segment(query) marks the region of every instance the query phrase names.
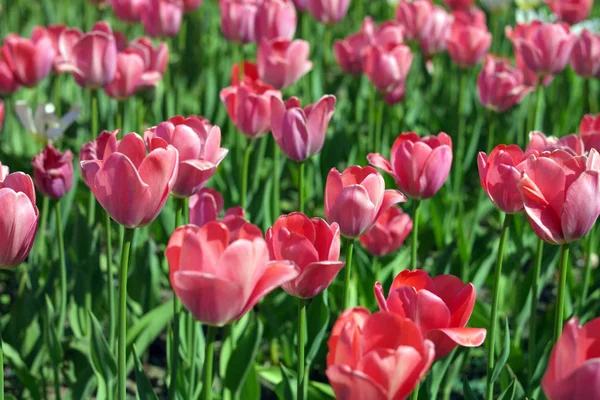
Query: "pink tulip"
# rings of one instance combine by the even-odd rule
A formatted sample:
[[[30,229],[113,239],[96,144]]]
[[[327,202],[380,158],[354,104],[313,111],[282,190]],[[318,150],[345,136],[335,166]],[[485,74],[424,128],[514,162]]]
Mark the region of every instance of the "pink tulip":
[[[325,24],[332,24],[341,21],[345,16],[349,8],[350,0],[308,0],[307,8],[310,14],[318,21]]]
[[[20,172],[9,174],[8,168],[0,163],[0,236],[2,240],[0,247],[0,268],[9,268],[18,266],[26,259],[33,245],[38,225],[39,213],[36,203],[35,190],[33,182],[30,176]]]
[[[146,72],[155,71],[162,75],[163,75],[168,65],[169,53],[168,45],[164,42],[160,43],[158,46],[154,47],[151,41],[146,37],[142,37],[132,41],[129,47],[129,50],[137,53],[143,58]]]
[[[593,148],[600,153],[600,114],[595,116],[589,114],[584,116],[580,123],[579,130],[579,134],[584,143],[586,151],[589,151]]]
[[[450,137],[442,132],[435,136],[428,136],[421,138],[414,132],[400,134],[391,148],[391,156],[389,161],[378,153],[370,153],[367,158],[370,164],[385,171],[394,178],[399,189],[411,198],[426,199],[434,196],[445,182],[449,174],[452,162],[452,142]]]
[[[31,35],[32,41],[36,42],[44,37],[50,39],[54,51],[53,68],[55,72],[58,72],[57,68],[61,58],[60,56],[59,39],[62,33],[67,30],[67,26],[63,24],[59,24],[53,25],[51,24],[46,27],[38,26],[34,27]]]
[[[296,10],[301,12],[306,11],[308,4],[308,0],[293,0],[293,2],[296,8]]]
[[[419,38],[419,45],[422,52],[426,58],[430,58],[437,54],[446,50],[447,48],[446,42],[450,34],[453,19],[452,15],[448,14],[443,8],[434,6],[428,18],[422,27]]]
[[[37,188],[41,194],[52,199],[60,199],[70,191],[74,183],[73,158],[73,153],[68,149],[64,154],[49,144],[33,159],[32,164],[34,168],[34,181]]]
[[[233,42],[248,43],[256,41],[255,30],[255,21],[258,8],[260,2],[257,0],[219,0],[219,5],[221,13],[221,29],[226,39]]]
[[[536,87],[539,83],[539,76],[527,66],[520,50],[519,44],[521,40],[531,40],[538,27],[543,23],[536,20],[528,24],[519,24],[514,28],[507,26],[505,29],[506,36],[511,40],[517,68],[522,71],[525,85]],[[546,86],[553,80],[553,75],[546,75],[542,81],[543,85]]]
[[[295,83],[302,77],[312,69],[312,63],[308,59],[310,48],[309,42],[302,40],[297,40],[291,41],[283,39],[276,39],[272,40],[265,40],[260,43],[257,54],[257,66],[260,79],[278,89],[283,89],[288,87]]]
[[[593,226],[600,213],[600,154],[594,149],[590,150],[589,156],[575,156],[570,152],[561,149],[551,152],[543,152],[539,156],[531,155],[527,161],[523,176],[518,186],[529,221],[534,231],[542,240],[554,244],[562,244],[571,242],[585,236]]]
[[[594,2],[593,0],[545,0],[546,4],[548,4],[552,11],[558,18],[560,20],[572,25],[576,24],[587,19],[590,15]]]
[[[495,147],[491,152],[489,156],[481,151],[478,156],[478,165],[480,180],[482,186],[488,196],[495,206],[505,213],[512,214],[523,211],[523,202],[518,188],[518,184],[522,176],[526,163],[527,158],[530,153],[526,153],[517,146],[513,144],[509,146],[502,144]]]
[[[406,201],[405,195],[395,190],[385,190],[385,183],[382,176],[372,167],[351,166],[341,173],[335,168],[331,169],[328,175],[325,190],[325,216],[328,221],[337,223],[343,236],[350,238],[356,238],[366,233],[373,227],[380,216],[395,204]]]
[[[19,89],[20,85],[16,80],[14,75],[12,71],[8,65],[5,60],[0,57],[0,95],[9,95],[13,93]]]
[[[549,137],[545,136],[542,132],[534,131],[529,134],[530,141],[525,151],[529,154],[534,150],[540,153],[545,151],[550,152],[559,149],[561,149],[570,153],[575,156],[579,156],[584,154],[584,144],[581,138],[574,134],[563,137],[559,139],[551,136]]]
[[[474,0],[443,0],[444,4],[448,7],[453,10],[466,9],[470,8],[474,2]]]
[[[562,334],[552,349],[549,362],[541,383],[545,395],[550,400],[593,399],[600,397],[600,318],[594,319],[580,327],[578,318],[574,317],[569,320],[563,329]]]
[[[298,276],[298,269],[292,264],[285,261],[269,262],[268,248],[257,227],[247,223],[241,231],[238,239],[230,242],[230,233],[226,226],[219,222],[210,222],[201,227],[190,225],[180,227],[172,234],[167,247],[166,254],[169,264],[171,284],[175,292],[184,305],[198,321],[211,326],[224,326],[240,318],[270,292],[282,284]]]
[[[208,188],[202,188],[198,193],[190,197],[189,202],[190,223],[198,226],[202,226],[209,222],[219,220],[219,216],[224,207],[224,203],[222,195],[214,189]],[[245,211],[241,206],[236,206],[225,210],[224,217],[219,221],[226,225],[230,233],[230,238],[238,238],[240,229],[246,224],[245,215]]]
[[[454,20],[451,30],[450,35],[447,40],[447,48],[450,56],[456,64],[463,68],[473,67],[478,64],[488,51],[491,44],[492,38],[491,34],[487,30],[487,28],[475,25],[464,25]]]
[[[371,230],[360,237],[360,243],[372,254],[379,257],[395,252],[404,242],[407,237],[412,231],[413,223],[409,215],[404,213],[399,207],[391,207],[380,216]]]
[[[188,13],[194,11],[200,7],[202,3],[202,0],[183,0],[184,12]]]
[[[533,88],[524,84],[523,75],[520,70],[511,66],[510,60],[489,55],[485,59],[483,67],[477,79],[477,86],[479,98],[483,106],[497,112],[504,112],[516,105],[520,103],[524,96],[533,90]]]
[[[22,38],[15,34],[9,34],[4,40],[1,50],[2,56],[7,66],[11,70],[15,81],[19,84],[28,87],[32,87],[36,85],[48,75],[52,67],[55,55],[55,51],[49,38],[45,36],[37,37],[33,39]]]
[[[147,34],[152,37],[175,37],[179,32],[183,14],[183,4],[182,0],[147,0],[141,11],[141,21]]]
[[[141,19],[141,11],[147,1],[148,0],[112,0],[112,8],[117,18],[123,21],[130,22],[139,22]]]
[[[577,39],[575,35],[571,33],[568,26],[564,24],[554,23],[544,23],[540,24],[531,24],[527,37],[522,38],[518,38],[514,41],[524,61],[530,69],[540,76],[558,74],[564,69],[569,59],[570,54],[575,42]]]
[[[146,71],[146,65],[143,58],[137,53],[132,51],[124,51],[117,54],[117,67],[115,76],[112,82],[103,88],[108,96],[122,101],[134,95],[139,90],[143,88],[152,87],[156,86],[162,75],[155,71]]]
[[[256,17],[254,25],[255,29],[255,40],[259,43],[266,40],[291,40],[294,36],[297,24],[297,17],[295,7],[291,0],[262,0],[256,11]]]
[[[180,116],[176,116],[146,131],[144,135],[147,146],[150,150],[165,148],[170,145],[177,149],[179,154],[179,167],[176,182],[172,189],[172,194],[177,197],[189,197],[199,192],[206,183],[215,172],[217,167],[227,154],[228,150],[220,147],[221,141],[221,132],[219,126],[210,126],[209,122],[201,117],[190,117],[186,119]]]
[[[473,6],[467,9],[462,9],[456,10],[452,12],[453,22],[458,25],[466,25],[479,27],[483,29],[487,30],[487,19],[485,13],[479,8]]]
[[[595,34],[586,29],[579,36],[571,52],[570,59],[570,64],[573,70],[579,75],[586,78],[600,78],[600,34]]]
[[[373,43],[374,39],[375,25],[371,17],[365,17],[359,32],[349,35],[344,40],[335,40],[333,49],[335,57],[342,70],[347,73],[354,75],[361,75],[363,70],[362,63],[365,50]]]
[[[128,133],[121,140],[117,141],[118,130],[112,132],[104,131],[94,141],[83,144],[79,158],[83,178],[100,204],[116,222],[128,228],[145,226],[156,218],[165,204],[177,178],[178,166],[178,153],[174,146],[168,145],[164,148],[154,149],[147,155],[143,139],[136,133]]]
[[[299,99],[293,96],[284,103],[278,98],[271,97],[271,127],[274,139],[285,154],[292,160],[301,162],[320,152],[324,144],[327,128],[335,110],[336,98],[331,95],[325,95],[317,103],[301,108]]]
[[[410,2],[402,0],[399,4],[396,10],[396,19],[404,29],[404,34],[407,41],[418,41],[424,28],[431,16],[431,12],[433,11],[433,3],[429,0],[417,0]]]
[[[390,313],[380,312],[370,315],[368,310],[359,307],[345,310],[335,323],[328,345],[327,369],[326,373],[337,400],[382,400],[386,399],[401,400],[406,399],[428,371],[434,359],[434,346],[430,340],[424,339],[414,321]]]

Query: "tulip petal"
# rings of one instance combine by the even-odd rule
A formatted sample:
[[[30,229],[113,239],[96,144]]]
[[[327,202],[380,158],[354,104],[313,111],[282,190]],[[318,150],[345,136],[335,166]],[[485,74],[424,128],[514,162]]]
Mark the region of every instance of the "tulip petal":
[[[449,174],[452,163],[452,149],[448,146],[441,146],[436,148],[431,152],[424,165],[419,178],[419,185],[422,199],[430,198],[436,194],[446,181]]]
[[[484,341],[487,333],[485,329],[479,328],[446,328],[444,329],[440,329],[432,330],[426,333],[427,338],[435,343],[435,356],[436,360],[446,357],[457,345],[465,347],[476,347],[481,345]]]
[[[586,235],[591,229],[600,214],[600,182],[600,174],[596,171],[584,171],[567,190],[566,197],[561,218],[561,222],[564,238],[566,242],[570,242]]]
[[[344,266],[344,262],[336,261],[323,261],[312,263],[306,266],[295,280],[287,282],[282,284],[282,288],[287,292],[299,298],[311,298],[324,291],[330,284]]]
[[[338,223],[342,234],[348,237],[357,237],[366,232],[376,220],[376,209],[369,197],[367,190],[361,185],[356,184],[343,187],[332,208],[326,215],[327,219]]]
[[[425,289],[417,292],[416,312],[413,318],[412,318],[420,328],[422,332],[427,332],[431,330],[448,327],[451,317],[450,311],[445,303],[437,296],[431,292]]]
[[[379,153],[370,153],[367,157],[368,162],[373,166],[382,170],[390,175],[396,179],[396,176],[389,161]]]
[[[405,270],[403,271],[395,277],[390,288],[390,292],[404,286],[409,286],[413,287],[417,291],[424,289],[434,292],[436,292],[433,280],[425,271],[417,269],[412,271],[410,270]]]
[[[549,399],[556,400],[587,399],[599,398],[600,394],[600,359],[590,359],[578,368],[567,378],[562,381],[555,382],[551,387],[544,386],[544,392]]]
[[[16,192],[9,188],[0,188],[0,203],[2,206],[2,212],[0,215],[0,235],[3,239],[2,246],[0,250],[0,268],[19,265],[24,261],[32,247],[37,229],[38,213],[34,204],[26,194],[21,192]]]
[[[331,365],[326,369],[326,374],[333,389],[337,399],[344,400],[365,400],[388,399],[386,391],[363,372],[352,370],[346,365]]]

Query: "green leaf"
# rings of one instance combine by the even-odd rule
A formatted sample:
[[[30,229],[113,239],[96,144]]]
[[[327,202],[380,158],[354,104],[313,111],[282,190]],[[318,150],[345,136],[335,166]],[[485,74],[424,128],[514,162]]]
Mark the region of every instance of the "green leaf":
[[[134,362],[134,367],[136,380],[137,392],[137,398],[141,400],[158,400],[150,382],[147,377],[137,354],[136,347],[134,344],[132,351]]]
[[[92,364],[96,372],[99,373],[106,382],[112,380],[117,374],[117,367],[114,355],[111,351],[103,333],[102,327],[101,325],[91,310],[90,309],[89,314],[91,323],[90,346],[90,352]]]
[[[297,397],[297,379],[294,373],[283,365],[279,365],[282,373],[282,381],[276,386],[275,390],[279,400],[295,400]]]
[[[258,375],[254,364],[250,369],[248,374],[242,387],[240,393],[240,399],[249,400],[260,400],[260,384],[258,380]]]
[[[463,395],[465,400],[477,400],[477,398],[473,392],[471,388],[467,377],[465,375],[463,378]]]
[[[498,398],[498,400],[514,400],[516,392],[516,379],[515,377]]]
[[[19,354],[11,345],[4,341],[2,346],[5,358],[12,367],[19,381],[29,392],[32,398],[39,399],[40,395],[36,379],[31,373],[29,366],[22,360]]]
[[[325,291],[313,299],[307,310],[307,336],[306,359],[306,364],[311,364],[319,350],[326,333],[330,317],[330,312],[327,300],[327,291]]]
[[[503,345],[502,351],[499,358],[494,366],[492,374],[491,382],[494,383],[497,379],[502,371],[510,354],[510,331],[507,317],[505,319],[505,325]]]
[[[432,372],[430,378],[430,391],[432,398],[436,398],[439,391],[439,389],[449,367],[455,357],[456,350],[453,350],[443,361],[435,363],[432,368]]]
[[[244,383],[249,372],[253,365],[263,333],[263,325],[261,321],[256,319],[254,324],[243,336],[231,355],[230,361],[227,366],[224,384],[231,392],[236,393],[240,390]]]
[[[54,308],[48,296],[46,296],[46,311],[44,320],[45,324],[44,329],[44,337],[49,356],[53,365],[58,366],[62,362],[63,356],[63,352],[61,344],[58,338],[57,330],[52,322],[54,318]]]

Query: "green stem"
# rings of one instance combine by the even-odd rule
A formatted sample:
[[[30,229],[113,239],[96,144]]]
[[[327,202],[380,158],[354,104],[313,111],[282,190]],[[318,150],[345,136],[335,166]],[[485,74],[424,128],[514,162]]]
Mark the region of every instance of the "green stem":
[[[177,395],[177,381],[179,361],[180,320],[180,314],[182,308],[181,303],[176,295],[174,295],[173,304],[174,308],[173,321],[172,340],[170,348],[171,349],[170,376],[170,381],[168,391],[168,399],[171,400],[175,399]],[[185,203],[184,199],[176,198],[174,199],[176,212],[175,217],[175,229],[182,225]]]
[[[67,303],[67,278],[65,254],[61,212],[60,203],[56,202],[55,206],[56,222],[56,227],[58,240],[60,271],[59,289],[60,293],[60,300],[58,318],[58,340],[60,341],[63,335],[65,322]]]
[[[281,215],[280,202],[280,184],[279,180],[280,160],[280,150],[278,145],[274,140],[273,147],[273,160],[274,168],[273,191],[272,195],[273,209],[273,222]]]
[[[299,184],[298,188],[299,196],[299,211],[304,214],[305,206],[305,163],[300,161],[299,166]]]
[[[196,383],[196,363],[197,357],[196,357],[198,341],[197,338],[197,329],[196,322],[194,318],[191,314],[188,314],[188,325],[190,332],[189,337],[188,349],[190,349],[190,367],[189,388],[188,393],[195,393]]]
[[[126,132],[124,124],[125,122],[124,118],[126,111],[126,101],[117,101],[117,107],[116,124],[115,129],[120,129],[123,134],[127,133]]]
[[[488,151],[488,155],[491,152],[495,145],[495,137],[496,123],[497,119],[496,118],[496,114],[492,111],[491,110],[487,113],[489,114],[488,119],[490,121],[487,142],[486,151]]]
[[[458,118],[457,149],[457,156],[454,165],[454,190],[457,202],[458,202],[460,190],[462,183],[464,159],[465,147],[465,137],[466,118],[464,108],[465,108],[468,72],[461,69],[460,74],[459,99],[458,112]]]
[[[560,336],[562,331],[564,318],[564,308],[568,267],[569,247],[568,243],[566,243],[561,245],[560,250],[560,278],[558,288],[558,295],[556,309],[554,331],[554,342],[556,342]]]
[[[306,299],[298,299],[298,324],[297,328],[298,352],[297,375],[298,373],[297,388],[297,400],[305,400],[306,394],[304,391],[304,380],[308,378],[305,374],[305,346],[306,324]]]
[[[344,289],[343,306],[343,310],[347,309],[349,305],[349,290],[351,277],[352,263],[353,252],[354,244],[354,238],[346,238],[346,246],[347,250],[345,270]]]
[[[417,270],[417,257],[418,243],[419,221],[419,215],[421,200],[415,199],[413,203],[413,219],[412,242],[411,265],[412,270]]]
[[[214,345],[216,333],[217,328],[208,325],[207,330],[205,353],[204,375],[203,386],[203,400],[212,400],[212,382],[214,354]]]
[[[375,127],[376,123],[375,124],[376,117],[375,104],[377,92],[376,86],[371,85],[371,92],[369,98],[369,102],[368,125],[368,137],[365,154],[365,155],[370,152],[368,150],[370,145],[374,142],[375,131]],[[378,148],[374,148],[374,151],[378,151]]]
[[[104,225],[106,244],[106,273],[108,297],[109,321],[108,331],[109,337],[109,346],[112,351],[114,349],[115,337],[115,321],[114,296],[115,298],[112,259],[113,255],[112,248],[112,234],[111,219],[109,213],[104,210]]]
[[[248,179],[249,165],[250,157],[254,146],[254,142],[251,138],[250,140],[248,140],[244,154],[244,160],[242,172],[241,206],[245,209],[247,209],[247,197]]]
[[[127,321],[127,288],[128,270],[131,246],[133,239],[134,229],[125,228],[124,233],[123,245],[121,253],[121,267],[119,275],[119,311],[118,315],[119,321],[118,350],[118,400],[126,400],[127,359],[126,358],[126,337],[127,329],[126,325]]]
[[[500,296],[500,292],[499,287],[502,274],[502,265],[505,245],[508,234],[510,222],[512,215],[510,214],[505,214],[498,250],[496,267],[495,271],[493,287],[493,300],[491,314],[491,323],[488,347],[487,380],[486,400],[493,400],[494,387],[492,381],[492,372],[494,367],[495,357],[495,345],[496,333],[498,322],[498,311]]]
[[[91,129],[91,137],[95,138],[98,134],[98,94],[97,90],[91,90],[90,96],[91,100],[90,110],[91,114],[91,119],[90,123]],[[94,224],[95,219],[95,215],[96,201],[95,196],[90,192],[88,203],[88,217],[87,222],[88,228],[92,228]]]
[[[543,124],[542,105],[544,94],[544,88],[543,84],[539,84],[537,88],[537,94],[535,111],[534,126],[534,130],[539,131],[543,131]]]
[[[59,370],[57,365],[53,365],[53,374],[54,378],[53,383],[55,394],[55,399],[59,400],[61,399],[60,384],[60,377]]]
[[[4,377],[3,348],[3,343],[1,329],[1,325],[0,328],[0,378],[0,400],[4,400]]]
[[[534,267],[531,291],[531,304],[529,328],[530,329],[529,338],[529,381],[530,385],[532,382],[536,363],[538,360],[535,355],[536,351],[536,335],[537,299],[539,287],[539,278],[541,271],[541,267],[543,256],[543,240],[539,239],[538,241],[535,266]]]
[[[417,400],[419,396],[419,393],[420,385],[418,382],[417,384],[413,391],[411,395],[411,399],[413,400]]]
[[[590,113],[595,114],[599,113],[598,112],[598,101],[595,90],[592,86],[593,84],[593,80],[591,79],[586,79],[585,82],[587,89],[588,96],[583,100],[588,102],[588,109]]]
[[[585,306],[589,289],[591,278],[592,255],[594,254],[595,250],[595,243],[594,239],[595,233],[595,227],[592,227],[587,237],[586,245],[585,258],[584,275],[584,279],[581,299],[580,308],[581,309]]]
[[[46,243],[45,237],[46,239],[47,224],[48,216],[50,211],[49,208],[49,203],[50,199],[44,195],[43,199],[42,204],[41,218],[40,227],[38,231],[38,235],[36,238],[37,243],[36,256],[39,261],[39,257],[43,256],[44,251]]]
[[[381,150],[382,128],[383,114],[385,106],[385,102],[381,99],[380,99],[377,111],[376,120],[375,141],[374,146],[375,144],[375,152],[380,152]]]

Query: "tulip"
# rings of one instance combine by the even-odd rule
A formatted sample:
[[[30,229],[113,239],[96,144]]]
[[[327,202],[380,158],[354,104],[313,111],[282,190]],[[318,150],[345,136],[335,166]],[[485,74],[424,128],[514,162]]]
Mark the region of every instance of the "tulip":
[[[332,24],[341,21],[345,16],[349,8],[350,0],[308,0],[307,8],[310,14],[318,21],[325,24]]]
[[[374,39],[375,25],[371,17],[365,17],[359,32],[350,35],[344,39],[335,41],[333,49],[335,57],[342,70],[347,73],[354,75],[361,75],[363,70],[362,63],[365,50],[372,44]]]
[[[467,9],[463,9],[452,11],[453,23],[459,25],[463,25],[476,26],[487,30],[487,25],[486,16],[484,12],[480,9],[476,7],[471,7]]]
[[[585,150],[589,151],[593,148],[600,152],[600,115],[594,116],[589,114],[584,116],[580,123],[579,130],[579,134],[583,141],[585,146]]]
[[[488,51],[491,44],[492,38],[491,34],[487,30],[487,28],[475,25],[465,25],[455,21],[452,26],[451,31],[446,43],[449,54],[453,61],[463,68],[473,67],[478,64]]]
[[[141,21],[147,34],[152,37],[173,37],[177,35],[180,29],[183,12],[183,4],[181,0],[147,0],[141,11]]]
[[[67,26],[63,24],[52,24],[45,27],[39,26],[34,27],[31,35],[32,41],[36,42],[37,41],[44,37],[48,38],[51,41],[52,47],[54,51],[53,68],[55,72],[58,72],[57,67],[61,59],[60,53],[59,40],[63,32],[67,30]]]
[[[448,7],[453,10],[461,10],[470,8],[474,2],[474,0],[443,0],[444,4]]]
[[[593,0],[545,0],[546,4],[548,4],[552,11],[558,18],[560,20],[572,25],[576,24],[587,19],[591,12],[594,2]]]
[[[39,213],[36,203],[35,190],[33,182],[30,176],[20,172],[9,174],[8,168],[0,163],[0,235],[3,239],[0,248],[0,268],[9,268],[18,266],[26,259],[33,245],[38,225]]]
[[[146,71],[147,67],[142,56],[135,52],[131,51],[118,52],[117,61],[117,68],[115,76],[112,82],[103,88],[109,97],[122,101],[134,95],[139,90],[143,88],[152,87],[156,86],[162,75],[155,71]]]
[[[200,7],[202,3],[202,0],[183,0],[183,2],[184,12],[188,13],[193,11]]]
[[[10,34],[4,38],[4,42],[1,49],[2,56],[7,66],[12,72],[15,81],[19,84],[28,87],[33,87],[46,77],[49,73],[52,67],[55,55],[55,51],[49,38],[44,36],[31,39],[22,38],[15,34]]]
[[[128,133],[118,142],[116,137],[119,131],[110,132],[104,131],[93,141],[83,145],[79,157],[82,174],[84,180],[100,204],[116,222],[128,228],[142,227],[153,221],[161,211],[176,181],[178,169],[178,153],[175,147],[170,145],[152,150],[147,155],[143,139],[136,133]]]
[[[506,36],[511,40],[513,47],[513,51],[515,55],[516,64],[517,68],[521,70],[523,74],[525,84],[529,86],[537,86],[539,82],[539,77],[536,72],[529,68],[521,52],[519,43],[524,40],[532,40],[535,33],[542,22],[535,20],[528,24],[518,24],[514,29],[511,27],[506,27],[505,32]],[[542,80],[543,85],[546,86],[551,83],[553,79],[553,75],[545,75]]]
[[[276,39],[272,40],[265,40],[260,43],[257,54],[257,68],[260,79],[278,89],[283,89],[288,87],[297,82],[298,80],[312,69],[312,64],[308,59],[310,48],[309,42],[302,40],[297,40],[291,41],[283,39]]]
[[[413,320],[425,338],[432,341],[435,347],[435,360],[446,357],[456,346],[473,347],[479,346],[484,342],[486,335],[486,329],[465,327],[472,313],[476,298],[476,289],[471,283],[465,284],[458,278],[452,275],[442,275],[432,278],[425,272],[421,270],[406,270],[395,276],[386,300],[381,283],[375,283],[374,291],[381,311],[390,312],[396,314],[400,317]]]
[[[345,310],[334,325],[328,344],[327,369],[326,373],[337,399],[341,400],[380,399],[406,399],[420,381],[427,373],[434,359],[434,345],[430,340],[424,339],[416,324],[410,320],[391,313],[380,312],[370,315],[367,309],[357,308]]]
[[[255,40],[259,43],[266,40],[273,40],[278,39],[282,41],[291,40],[294,36],[297,24],[297,19],[296,10],[291,0],[263,0],[257,8],[254,26],[255,28]]]
[[[72,162],[73,158],[73,154],[69,149],[63,154],[49,143],[33,160],[32,164],[34,168],[34,181],[37,188],[41,194],[55,200],[61,198],[69,192],[73,186],[74,178],[73,166]]]
[[[64,134],[67,129],[77,118],[81,111],[80,107],[76,106],[72,107],[71,110],[59,119],[55,114],[55,106],[49,103],[43,104],[38,104],[34,115],[30,106],[24,101],[17,101],[14,107],[14,110],[20,122],[27,132],[33,135],[37,139],[43,142],[52,142],[60,139]]]
[[[15,77],[12,71],[5,60],[0,57],[0,95],[9,95],[13,93],[18,90],[20,86]]]
[[[408,132],[400,135],[395,141],[392,147],[390,160],[385,159],[380,153],[370,153],[367,158],[370,164],[385,171],[394,178],[399,189],[411,198],[420,199],[426,199],[434,196],[445,182],[450,171],[452,160],[452,141],[450,137],[442,132],[435,136],[428,136],[421,138],[414,132]]]
[[[144,135],[147,146],[150,150],[165,148],[170,144],[179,151],[179,164],[177,178],[172,190],[172,194],[177,197],[189,197],[199,192],[214,173],[217,167],[227,154],[228,150],[220,147],[221,141],[221,132],[219,126],[210,126],[209,122],[201,117],[190,117],[186,119],[180,116],[171,118],[167,121],[147,130]]]
[[[504,112],[516,105],[520,103],[524,96],[533,90],[531,87],[525,85],[522,72],[518,69],[511,66],[509,60],[489,55],[485,59],[483,68],[480,73],[477,80],[477,86],[479,99],[483,106],[497,112]]]
[[[301,108],[299,99],[293,96],[284,103],[278,98],[271,97],[271,126],[274,139],[285,154],[292,160],[300,162],[320,152],[324,144],[327,128],[335,110],[336,98],[331,95],[325,95],[318,102]]]
[[[112,0],[112,8],[117,18],[123,21],[130,22],[139,22],[141,18],[141,11],[147,1],[148,0]]]
[[[564,328],[559,339],[554,345],[551,353],[549,362],[541,383],[543,391],[548,400],[563,400],[592,398],[600,398],[600,349],[598,345],[600,338],[600,318],[596,318],[580,327],[577,316],[570,319]]]
[[[445,51],[447,47],[446,42],[449,36],[452,24],[453,17],[440,7],[434,6],[428,18],[422,28],[419,38],[419,45],[422,52],[426,58],[430,58],[439,53]]]
[[[595,34],[586,29],[579,36],[571,52],[570,59],[570,64],[573,70],[579,75],[586,78],[600,78],[600,34]]]
[[[292,0],[296,8],[296,10],[301,12],[306,11],[308,4],[308,0]]]
[[[379,257],[395,252],[404,242],[407,237],[411,232],[413,227],[413,223],[409,215],[404,213],[399,207],[391,207],[380,216],[371,230],[359,238],[362,245],[366,249],[372,254]]]
[[[357,238],[370,230],[382,214],[395,204],[406,201],[405,195],[395,190],[385,190],[385,183],[382,176],[372,167],[351,166],[341,173],[336,168],[332,168],[328,175],[325,190],[325,216],[328,221],[338,223],[342,235],[348,238]]]
[[[190,197],[189,202],[189,213],[190,223],[198,226],[202,226],[209,222],[217,221],[220,214],[224,206],[223,198],[220,193],[213,189],[209,188],[202,188],[198,193]],[[224,216],[221,220],[228,228],[230,235],[230,239],[238,238],[240,229],[246,224],[245,215],[245,211],[242,207],[236,206],[225,210]]]
[[[431,0],[417,0],[410,2],[402,0],[399,4],[396,10],[396,19],[404,29],[404,35],[408,41],[418,41],[425,26],[430,18],[433,7]]]
[[[581,138],[574,134],[563,137],[559,139],[553,136],[547,137],[541,132],[533,131],[535,132],[530,132],[530,141],[525,151],[529,154],[534,150],[540,153],[545,151],[550,152],[559,149],[561,149],[568,152],[574,156],[580,156],[584,154],[584,144]]]
[[[146,72],[155,71],[162,75],[165,71],[168,65],[169,52],[168,45],[163,42],[156,47],[154,47],[151,41],[146,37],[142,37],[132,41],[128,50],[138,53],[142,58],[144,60]]]
[[[248,43],[256,41],[255,30],[255,21],[259,3],[257,0],[219,0],[219,5],[221,13],[221,29],[226,39],[233,42]]]

